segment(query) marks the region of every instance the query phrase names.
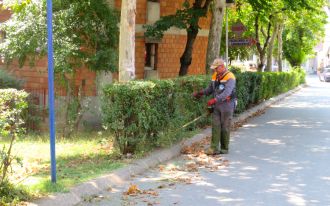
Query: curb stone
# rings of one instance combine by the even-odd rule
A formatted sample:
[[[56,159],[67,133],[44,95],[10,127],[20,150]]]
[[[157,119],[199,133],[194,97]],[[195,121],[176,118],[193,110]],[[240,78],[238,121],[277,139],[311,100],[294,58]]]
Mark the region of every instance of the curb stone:
[[[61,193],[47,196],[47,197],[37,200],[33,203],[28,203],[27,206],[71,206],[76,205],[84,200],[84,197],[98,194],[105,190],[109,189],[113,185],[123,185],[126,181],[130,180],[132,176],[140,174],[150,168],[154,167],[159,164],[179,156],[182,148],[193,144],[202,140],[206,137],[211,135],[211,128],[207,128],[198,134],[194,135],[192,138],[184,140],[170,148],[155,151],[143,159],[137,160],[127,166],[114,171],[110,174],[99,177],[85,183],[83,183],[70,189],[69,193]],[[265,109],[271,105],[300,90],[304,86],[300,86],[288,92],[272,98],[263,102],[260,104],[242,113],[238,116],[233,118],[233,125],[243,121],[251,117],[255,114]]]

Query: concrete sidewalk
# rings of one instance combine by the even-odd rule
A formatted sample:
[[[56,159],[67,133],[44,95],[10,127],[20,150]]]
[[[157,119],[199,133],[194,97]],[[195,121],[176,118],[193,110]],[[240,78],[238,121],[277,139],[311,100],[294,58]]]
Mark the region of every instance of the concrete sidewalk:
[[[127,166],[123,168],[117,170],[112,173],[95,179],[72,188],[68,193],[55,194],[28,204],[28,205],[51,206],[67,206],[76,205],[81,202],[85,200],[86,197],[95,195],[107,190],[113,186],[119,186],[124,184],[131,179],[132,176],[135,176],[144,172],[148,169],[154,167],[159,164],[179,156],[182,147],[189,146],[196,142],[200,141],[211,134],[211,129],[209,128],[196,135],[191,138],[180,143],[168,149],[159,150],[152,153],[147,157],[143,159],[138,160]],[[245,112],[234,118],[233,123],[235,124],[243,121],[268,107],[269,106],[301,89],[301,86],[295,89],[286,93],[270,99],[251,109]]]

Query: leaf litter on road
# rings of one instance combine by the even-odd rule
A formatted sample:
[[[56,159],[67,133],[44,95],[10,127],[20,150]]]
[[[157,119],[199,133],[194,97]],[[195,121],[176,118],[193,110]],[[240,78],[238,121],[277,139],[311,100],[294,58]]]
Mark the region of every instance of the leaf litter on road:
[[[154,198],[159,198],[159,194],[160,190],[166,189],[170,189],[178,185],[189,185],[199,181],[202,179],[200,172],[201,170],[205,170],[209,172],[216,172],[221,170],[221,169],[229,166],[229,160],[224,159],[222,156],[218,155],[213,156],[209,156],[204,153],[205,148],[210,144],[211,137],[206,137],[202,141],[194,143],[190,146],[183,147],[181,151],[183,157],[182,162],[176,163],[161,164],[153,170],[160,176],[158,178],[159,184],[151,188],[145,190],[139,189],[136,184],[130,184],[130,185],[126,192],[122,193],[128,198],[134,198],[137,202],[139,198],[139,200],[148,204],[146,205],[153,205],[160,204]],[[150,178],[146,176],[148,180],[150,180]],[[157,182],[157,179],[152,181]]]

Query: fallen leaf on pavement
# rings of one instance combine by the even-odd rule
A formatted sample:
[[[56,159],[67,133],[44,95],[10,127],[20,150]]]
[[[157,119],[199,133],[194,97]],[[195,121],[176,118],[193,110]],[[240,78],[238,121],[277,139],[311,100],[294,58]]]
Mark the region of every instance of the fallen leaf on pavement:
[[[151,189],[147,190],[143,190],[142,193],[143,194],[151,195],[154,196],[158,196],[158,192],[155,191]]]
[[[191,178],[188,178],[180,177],[175,179],[177,180],[175,181],[182,183],[188,184],[192,184],[192,182]]]
[[[223,163],[224,166],[229,166],[229,160],[224,160]]]
[[[127,191],[128,192],[126,192],[123,194],[130,195],[136,195],[141,192],[138,188],[137,185],[133,184],[131,184]]]
[[[159,165],[159,171],[162,171],[160,172],[164,171],[165,167],[164,165]]]
[[[189,162],[185,164],[186,170],[189,172],[197,172],[198,171],[198,167],[196,163],[194,162]]]

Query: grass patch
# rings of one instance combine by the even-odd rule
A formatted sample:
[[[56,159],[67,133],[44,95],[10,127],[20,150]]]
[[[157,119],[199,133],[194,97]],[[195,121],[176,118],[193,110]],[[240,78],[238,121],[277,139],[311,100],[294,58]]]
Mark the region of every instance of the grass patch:
[[[22,159],[23,167],[17,164],[13,165],[13,173],[10,180],[15,185],[25,189],[31,194],[36,197],[55,192],[64,192],[68,191],[70,187],[110,172],[126,164],[121,160],[118,160],[118,156],[112,146],[111,138],[103,134],[94,133],[90,133],[76,136],[66,140],[58,140],[56,144],[57,184],[52,184],[50,180],[50,146],[47,135],[29,135],[17,141],[14,146],[13,154]],[[6,141],[0,141],[0,146],[6,143]]]
[[[112,137],[101,133],[86,133],[75,136],[69,139],[65,139],[57,140],[56,144],[57,184],[50,183],[50,145],[48,135],[29,135],[18,140],[13,147],[14,150],[13,154],[21,158],[23,167],[17,164],[13,165],[13,169],[14,173],[10,175],[10,180],[18,191],[24,191],[23,196],[18,199],[13,199],[12,203],[21,201],[29,200],[49,194],[57,192],[67,192],[73,186],[87,181],[122,167],[134,159],[123,159],[116,151],[113,147]],[[189,131],[173,131],[163,135],[159,140],[156,147],[162,148],[171,146],[182,139],[189,138],[201,130],[191,130]],[[149,152],[153,151],[153,148],[146,147],[144,148],[139,148],[132,158],[144,158]],[[0,147],[8,142],[0,139]]]

